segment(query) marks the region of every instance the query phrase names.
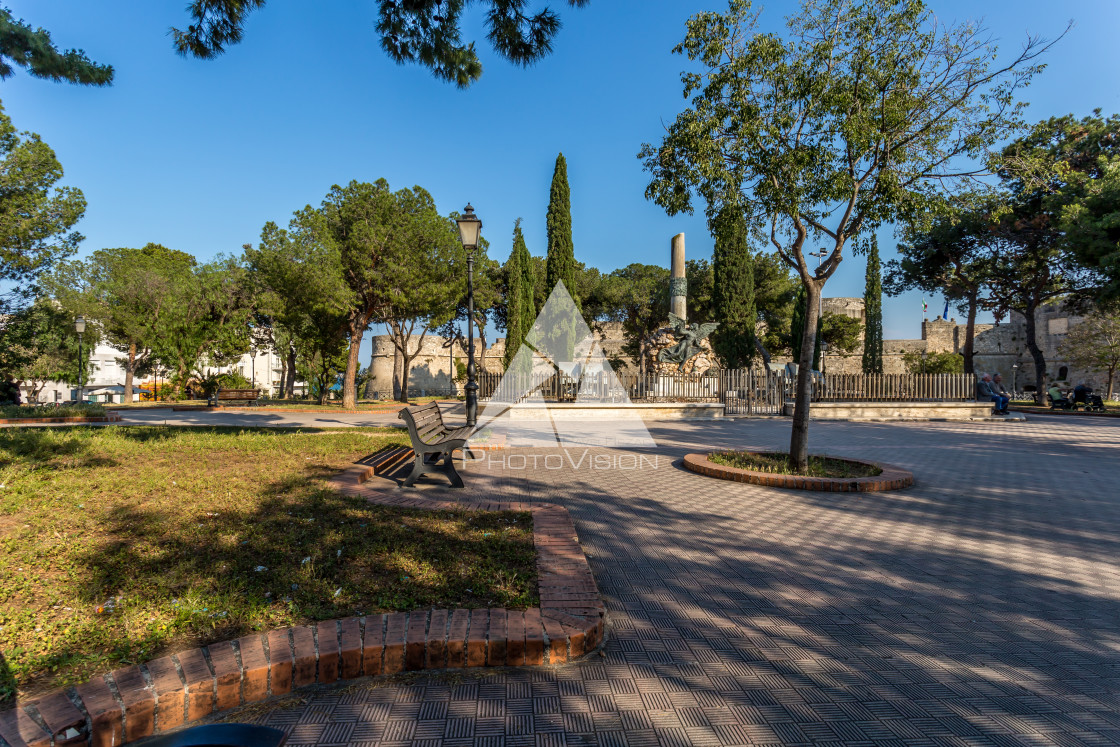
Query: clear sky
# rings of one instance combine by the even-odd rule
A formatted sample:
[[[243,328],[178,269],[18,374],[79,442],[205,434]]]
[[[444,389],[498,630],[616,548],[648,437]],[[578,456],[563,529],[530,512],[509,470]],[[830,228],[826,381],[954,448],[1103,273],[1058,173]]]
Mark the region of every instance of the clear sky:
[[[172,51],[168,28],[187,25],[184,1],[8,0],[15,15],[50,30],[59,47],[81,47],[96,61],[116,66],[115,85],[102,89],[32,80],[21,70],[0,85],[0,99],[17,128],[37,132],[55,149],[66,171],[64,183],[82,189],[90,205],[78,229],[87,237],[81,251],[157,242],[207,259],[219,253],[238,254],[269,219],[285,225],[295,209],[320,202],[332,184],[385,177],[394,189],[418,184],[432,192],[442,213],[473,202],[494,255],[504,261],[510,250],[513,221],[522,216],[530,252],[545,253],[545,214],[554,159],[561,150],[568,161],[576,258],[606,271],[634,262],[668,265],[671,235],[684,231],[689,258],[710,258],[712,243],[702,215],[670,217],[643,197],[647,178],[636,155],[643,141],[659,142],[664,126],[685,106],[678,75],[687,62],[669,51],[683,37],[685,19],[701,10],[727,8],[716,0],[594,0],[583,10],[550,0],[565,22],[552,55],[528,70],[511,66],[489,52],[478,7],[468,13],[466,35],[477,40],[486,72],[468,92],[435,80],[424,67],[394,65],[378,47],[374,0],[272,0],[249,20],[244,41],[216,60],[182,59]],[[1027,91],[1030,118],[1120,111],[1120,48],[1114,43],[1120,24],[1118,0],[930,0],[929,5],[944,22],[981,15],[1007,55],[1016,52],[1028,34],[1057,37],[1072,17],[1075,28],[1047,56],[1048,67]],[[887,338],[919,337],[921,295],[885,299],[884,330]],[[864,261],[849,255],[824,291],[826,296],[862,296]],[[764,26],[776,27],[795,4],[774,0],[764,7]],[[895,255],[888,231],[879,239],[884,261]],[[940,299],[930,302],[930,317],[943,308]]]

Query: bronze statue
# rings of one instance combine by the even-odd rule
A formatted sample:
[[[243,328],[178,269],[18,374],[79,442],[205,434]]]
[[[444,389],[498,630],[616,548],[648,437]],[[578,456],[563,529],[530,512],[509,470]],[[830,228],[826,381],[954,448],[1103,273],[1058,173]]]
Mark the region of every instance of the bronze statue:
[[[670,324],[677,339],[676,343],[670,347],[662,349],[658,354],[658,361],[678,363],[678,371],[683,372],[687,361],[702,350],[700,343],[705,339],[718,327],[720,323],[689,324],[682,318],[671,312],[669,312]]]

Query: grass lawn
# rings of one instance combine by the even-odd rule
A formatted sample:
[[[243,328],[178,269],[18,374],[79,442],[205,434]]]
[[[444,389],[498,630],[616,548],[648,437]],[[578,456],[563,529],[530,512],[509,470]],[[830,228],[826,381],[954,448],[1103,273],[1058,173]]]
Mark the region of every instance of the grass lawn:
[[[23,418],[49,418],[72,417],[101,417],[106,414],[104,406],[94,403],[75,403],[56,406],[0,405],[0,418],[8,419]]]
[[[709,454],[709,460],[714,463],[735,468],[777,474],[837,478],[853,478],[875,476],[883,473],[880,468],[836,458],[809,455],[807,471],[795,473],[788,466],[788,454],[779,453],[763,454],[741,451],[715,452]]]
[[[0,430],[0,710],[20,697],[82,681],[112,668],[253,631],[350,615],[433,607],[525,607],[537,604],[531,517],[529,513],[429,512],[377,506],[327,490],[325,479],[381,446],[408,441],[399,430],[314,432],[279,429],[116,427],[13,429]]]

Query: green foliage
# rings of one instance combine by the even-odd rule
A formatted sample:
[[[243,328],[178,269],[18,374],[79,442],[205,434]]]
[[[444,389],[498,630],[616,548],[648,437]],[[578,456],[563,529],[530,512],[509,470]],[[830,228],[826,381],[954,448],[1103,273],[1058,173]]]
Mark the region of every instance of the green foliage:
[[[705,259],[687,259],[685,265],[685,272],[687,288],[687,312],[689,321],[702,322],[718,321],[718,312],[716,306],[715,276],[714,265]]]
[[[801,286],[800,281],[791,275],[789,268],[776,252],[759,252],[754,253],[751,264],[755,291],[755,300],[760,322],[764,325],[765,331],[759,340],[767,356],[771,353],[789,349],[790,332],[798,290]]]
[[[576,265],[572,235],[570,193],[567,177],[566,162],[562,153],[557,156],[550,192],[549,205],[546,218],[547,237],[546,274],[547,293],[551,293],[557,282],[563,282],[576,304],[577,309],[580,308],[579,290],[576,281]]]
[[[11,288],[0,293],[0,314],[10,312],[12,308],[35,297],[37,292],[36,281],[59,261],[74,253],[83,237],[72,228],[84,214],[87,202],[79,189],[56,186],[63,175],[63,170],[52,149],[33,133],[18,133],[9,118],[0,106],[0,283]],[[0,28],[0,62],[3,58],[4,34]],[[0,27],[7,12],[0,8]]]
[[[641,359],[645,339],[652,332],[666,322],[668,311],[668,292],[669,270],[661,266],[633,263],[625,267],[617,269],[604,276],[588,300],[585,311],[593,320],[621,322],[625,339],[622,351],[636,361]]]
[[[959,374],[964,372],[963,359],[959,354],[951,352],[940,352],[923,354],[918,352],[910,351],[902,354],[903,362],[908,372],[914,374]]]
[[[41,28],[33,28],[22,20],[15,20],[8,8],[0,8],[0,79],[7,79],[14,74],[13,65],[23,67],[34,77],[55,81],[62,81],[87,85],[105,86],[112,82],[114,72],[112,66],[95,64],[80,50],[75,49],[60,51],[54,44],[48,32]]]
[[[100,417],[106,414],[105,406],[97,403],[66,403],[59,406],[51,407],[24,405],[8,405],[0,406],[0,418],[33,418],[38,419],[76,417]]]
[[[721,324],[712,336],[713,348],[725,367],[734,368],[749,366],[754,354],[754,340],[757,317],[755,302],[752,256],[748,244],[747,224],[739,210],[728,208],[720,213],[712,223],[715,245],[713,256],[713,272],[714,320]]]
[[[1071,327],[1059,346],[1058,353],[1073,366],[1087,370],[1104,372],[1107,376],[1107,399],[1112,399],[1115,375],[1120,366],[1120,313],[1115,312],[1097,311],[1086,316],[1082,321]]]
[[[459,88],[467,88],[482,75],[482,64],[475,50],[474,42],[464,43],[462,37],[462,13],[471,0],[446,0],[440,1],[378,0],[379,18],[377,26],[382,48],[396,63],[417,62],[429,68],[438,79],[455,83]],[[483,5],[488,6],[485,21],[488,41],[499,56],[517,65],[528,66],[551,53],[553,39],[561,27],[560,17],[547,7],[534,14],[524,14],[524,1],[486,0]],[[252,11],[264,6],[266,0],[192,0],[188,7],[192,22],[185,30],[171,29],[175,46],[181,54],[207,59],[221,54],[226,48],[241,41],[245,20]],[[567,0],[572,7],[584,7],[590,0]]]
[[[876,235],[872,234],[865,252],[867,259],[865,278],[864,304],[866,325],[862,361],[862,372],[866,374],[883,374],[883,366],[882,293],[879,254]]]
[[[190,255],[149,244],[144,251],[150,251],[159,259],[151,265],[157,276],[154,280],[165,292],[152,332],[151,346],[153,358],[170,370],[176,397],[181,394],[193,370],[205,358],[210,365],[223,366],[232,362],[249,350],[249,320],[251,312],[251,287],[247,281],[245,268],[235,259],[225,258],[199,265]]]
[[[536,317],[534,268],[521,228],[521,219],[518,218],[514,225],[513,247],[504,269],[505,281],[505,327],[507,332],[504,359],[504,365],[507,369],[532,326]]]
[[[694,193],[704,200],[709,221],[727,207],[741,208],[756,232],[765,233],[814,298],[838,267],[846,242],[877,226],[925,214],[936,206],[935,190],[975,175],[982,170],[959,166],[962,160],[981,161],[990,145],[1005,139],[1023,124],[1014,94],[1041,68],[1033,62],[1048,46],[1032,38],[1009,64],[994,64],[996,50],[977,23],[941,26],[921,0],[804,0],[800,12],[788,16],[786,35],[760,32],[750,0],[730,0],[727,13],[701,12],[688,20],[685,40],[674,49],[702,67],[681,74],[690,106],[671,123],[660,146],[644,144],[639,154],[651,176],[645,195],[670,213],[691,212]],[[794,468],[804,468],[807,457],[810,384],[808,371],[799,376],[790,452]],[[827,259],[813,272],[804,258],[808,240],[826,242]]]
[[[1076,260],[1096,274],[1097,296],[1106,301],[1120,300],[1120,115],[1103,116],[1098,108],[1092,115],[1079,120],[1070,115],[1047,119],[1035,125],[1031,132],[1009,145],[1003,153],[1001,176],[1016,195],[1037,205],[1038,211],[1047,215],[1062,233],[1064,247]]]
[[[77,387],[79,380],[79,340],[74,326],[75,318],[50,299],[38,299],[34,304],[21,309],[8,318],[0,330],[0,372],[5,378],[21,381],[30,389],[31,401],[36,400],[45,385],[51,381],[61,381]],[[89,356],[101,332],[91,319],[83,336],[82,354],[83,362],[82,380],[88,382],[90,370]]]
[[[860,335],[863,330],[863,324],[857,319],[841,314],[830,312],[823,312],[818,321],[818,340],[829,345],[831,351],[837,352],[843,356],[851,353],[860,345]]]

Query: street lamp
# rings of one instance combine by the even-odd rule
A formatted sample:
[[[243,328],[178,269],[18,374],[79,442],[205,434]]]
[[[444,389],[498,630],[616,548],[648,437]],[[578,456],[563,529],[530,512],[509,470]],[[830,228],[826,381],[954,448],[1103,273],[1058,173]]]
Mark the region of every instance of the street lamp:
[[[84,398],[83,374],[82,339],[83,334],[86,328],[86,321],[83,316],[79,315],[75,321],[75,329],[78,335],[78,363],[79,383],[78,402],[81,403]]]
[[[1019,366],[1017,363],[1012,365],[1013,373],[1013,384],[1012,393],[1015,393],[1017,390],[1017,371]]]
[[[461,241],[467,257],[468,347],[467,382],[465,389],[466,424],[470,427],[474,427],[477,421],[478,393],[479,386],[476,381],[476,371],[474,357],[473,315],[474,311],[473,298],[473,271],[474,253],[477,249],[482,223],[474,213],[472,206],[468,203],[463,214],[457,221]]]
[[[822,260],[828,253],[826,249],[822,247],[816,252],[810,252],[808,256],[816,257],[818,260],[818,265],[817,269],[819,270]]]

